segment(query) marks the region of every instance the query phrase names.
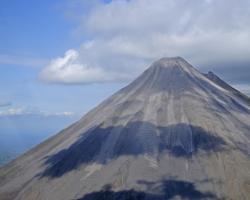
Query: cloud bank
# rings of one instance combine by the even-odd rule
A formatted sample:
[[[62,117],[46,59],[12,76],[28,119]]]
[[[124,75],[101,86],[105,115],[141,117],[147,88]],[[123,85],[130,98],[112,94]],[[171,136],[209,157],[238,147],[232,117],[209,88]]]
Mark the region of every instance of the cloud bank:
[[[250,47],[249,43],[250,39],[250,1],[246,0],[237,1],[233,0],[202,0],[198,1],[182,0],[114,0],[107,4],[101,3],[96,3],[83,14],[78,16],[80,23],[76,29],[79,34],[85,35],[89,39],[85,39],[78,49],[73,49],[67,50],[64,56],[52,60],[41,72],[40,77],[43,81],[68,84],[79,83],[94,83],[99,82],[122,81],[130,79],[138,74],[153,61],[161,57],[182,56],[190,62],[204,70],[212,69],[219,72],[224,75],[229,80],[234,76],[244,78],[237,78],[238,84],[242,81],[246,84],[250,79],[250,67]]]
[[[33,109],[25,107],[11,107],[9,108],[0,110],[0,117],[4,117],[19,116],[35,115],[45,117],[70,117],[74,115],[74,113],[72,112],[53,112],[42,111],[35,109]]]

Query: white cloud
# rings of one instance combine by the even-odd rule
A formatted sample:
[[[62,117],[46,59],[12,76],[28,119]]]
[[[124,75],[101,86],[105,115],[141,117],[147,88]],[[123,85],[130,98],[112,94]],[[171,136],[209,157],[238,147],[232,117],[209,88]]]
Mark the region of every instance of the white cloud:
[[[239,1],[229,0],[222,0],[218,1],[208,0],[195,1],[185,0],[135,0],[131,1],[121,0],[115,0],[108,4],[96,4],[88,11],[86,15],[82,15],[77,19],[82,19],[77,30],[89,38],[77,50],[68,50],[63,57],[55,59],[41,72],[41,78],[49,82],[66,83],[88,83],[126,80],[136,75],[144,69],[154,60],[164,56],[181,56],[185,58],[195,65],[203,67],[212,66],[216,66],[226,71],[228,63],[250,63],[250,47],[249,43],[250,39],[250,1],[246,0]],[[234,70],[240,71],[247,70],[244,64],[244,70],[242,66],[235,66]]]
[[[81,62],[81,57],[80,59],[79,54],[76,50],[70,49],[65,53],[64,57],[62,57],[52,60],[50,64],[46,67],[43,70],[40,75],[40,78],[45,81],[55,83],[88,83],[97,82],[114,81],[124,79],[126,79],[126,77],[122,75],[111,72],[104,71],[102,68],[96,67],[89,67],[87,63]]]
[[[49,112],[40,112],[41,115],[46,116],[61,116],[70,117],[74,115],[74,113],[72,112],[65,111],[67,112],[57,112],[53,113]]]
[[[74,115],[74,113],[72,112],[57,112],[53,113],[45,111],[41,111],[36,109],[33,109],[25,107],[13,107],[9,108],[0,110],[0,117],[3,116],[7,117],[14,116],[19,116],[36,115],[46,117],[52,116],[57,117],[63,116],[68,117],[70,117]]]
[[[10,108],[5,110],[1,110],[0,112],[0,116],[8,116],[19,115],[23,115],[24,113],[27,114],[24,110],[24,109],[20,107],[21,108]]]

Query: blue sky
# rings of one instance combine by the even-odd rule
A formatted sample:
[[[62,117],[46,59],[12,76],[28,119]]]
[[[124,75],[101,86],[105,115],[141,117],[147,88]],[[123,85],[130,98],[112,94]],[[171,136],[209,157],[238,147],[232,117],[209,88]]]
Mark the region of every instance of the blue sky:
[[[223,1],[203,0],[199,1],[145,0],[95,0],[91,1],[71,0],[48,0],[38,1],[26,0],[22,1],[16,0],[2,0],[0,4],[0,109],[1,115],[28,114],[35,114],[55,116],[63,115],[67,116],[71,113],[78,118],[105,98],[122,87],[144,70],[151,62],[164,56],[182,56],[200,70],[206,72],[211,70],[236,87],[246,93],[250,95],[250,48],[248,44],[250,39],[250,24],[249,1],[243,0],[237,3],[233,0]]]
[[[47,112],[51,114],[56,113],[71,112],[78,116],[80,116],[123,85],[122,83],[104,84],[78,85],[51,84],[45,83],[39,80],[39,73],[44,66],[53,58],[63,54],[65,50],[76,47],[84,40],[84,36],[74,35],[74,29],[77,22],[67,17],[67,8],[70,7],[69,1],[55,0],[34,1],[28,0],[22,1],[16,0],[12,1],[2,0],[0,8],[0,20],[1,24],[0,29],[0,104],[12,104],[4,107],[0,107],[1,110],[23,108],[24,112],[28,110],[36,112]]]
[[[104,84],[92,83],[88,84],[76,83],[72,84],[58,83],[51,83],[40,79],[40,73],[53,59],[62,55],[69,49],[75,49],[90,37],[76,31],[79,21],[78,12],[82,14],[87,13],[90,8],[94,5],[108,3],[108,1],[92,1],[83,4],[79,1],[59,0],[48,0],[38,1],[26,0],[22,1],[18,0],[2,0],[0,3],[0,165],[9,161],[67,126],[80,118],[89,110],[95,106],[105,98],[123,86],[125,83],[118,82],[114,83],[108,82]]]
[[[48,59],[61,53],[63,53],[63,49],[68,48],[74,45],[74,39],[71,35],[70,31],[73,25],[72,23],[64,19],[60,5],[62,1],[51,1],[47,0],[41,1],[36,1],[26,0],[21,2],[17,0],[10,1],[4,0],[1,3],[1,39],[1,52],[8,54],[14,55]]]

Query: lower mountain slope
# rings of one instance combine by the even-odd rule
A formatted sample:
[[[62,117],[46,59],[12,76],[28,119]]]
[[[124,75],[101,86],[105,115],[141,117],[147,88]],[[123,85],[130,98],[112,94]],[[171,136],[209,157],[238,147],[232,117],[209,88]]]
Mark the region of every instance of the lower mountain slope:
[[[25,200],[42,199],[80,199],[84,200],[115,199],[232,199],[249,199],[250,193],[250,107],[246,99],[202,74],[180,57],[174,58],[163,58],[153,63],[146,71],[130,84],[113,95],[87,114],[77,122],[56,135],[0,169],[0,193],[1,199],[21,199]]]

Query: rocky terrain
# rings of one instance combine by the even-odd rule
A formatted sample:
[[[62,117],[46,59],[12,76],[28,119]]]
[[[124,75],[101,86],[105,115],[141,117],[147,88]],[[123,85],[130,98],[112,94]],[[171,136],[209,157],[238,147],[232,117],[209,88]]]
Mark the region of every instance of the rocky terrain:
[[[19,199],[26,200],[65,200],[73,199],[90,200],[113,199],[118,200],[127,199],[147,199],[152,200],[157,199],[250,199],[250,105],[249,98],[227,84],[214,74],[202,74],[183,59],[179,57],[173,58],[163,58],[155,62],[142,74],[130,84],[113,95],[88,113],[80,120],[0,169],[0,199],[7,200]]]

